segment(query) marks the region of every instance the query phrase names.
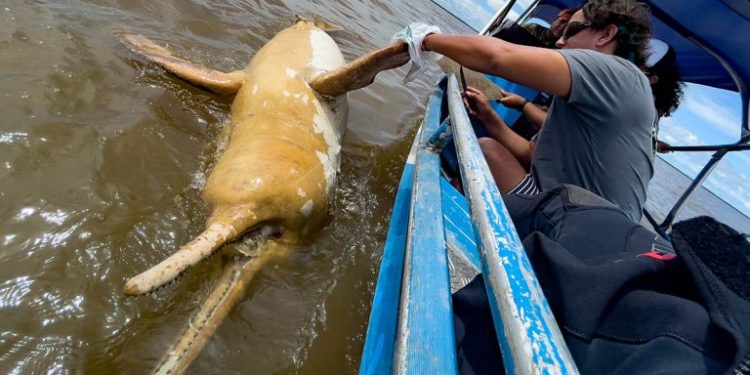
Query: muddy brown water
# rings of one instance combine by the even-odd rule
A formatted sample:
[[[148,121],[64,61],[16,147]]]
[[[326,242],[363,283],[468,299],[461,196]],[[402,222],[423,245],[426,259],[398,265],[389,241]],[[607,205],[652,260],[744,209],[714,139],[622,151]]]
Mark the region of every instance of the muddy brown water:
[[[391,35],[415,19],[440,25],[449,32],[470,32],[464,26],[429,1],[190,1],[159,2],[142,0],[54,1],[4,0],[0,5],[0,364],[0,373],[143,373],[150,370],[205,297],[224,259],[218,255],[187,273],[176,282],[148,296],[128,299],[120,293],[124,280],[161,260],[202,230],[207,213],[199,189],[217,156],[219,134],[227,123],[230,101],[193,87],[148,64],[116,42],[115,31],[126,29],[148,36],[185,58],[226,72],[242,68],[265,42],[292,22],[295,14],[318,17],[346,29],[333,35],[348,60],[387,44]],[[405,68],[381,74],[374,85],[350,94],[350,111],[335,199],[329,224],[289,257],[263,269],[192,367],[190,373],[250,373],[349,374],[357,371],[389,217],[401,169],[437,71],[406,87],[401,82]]]

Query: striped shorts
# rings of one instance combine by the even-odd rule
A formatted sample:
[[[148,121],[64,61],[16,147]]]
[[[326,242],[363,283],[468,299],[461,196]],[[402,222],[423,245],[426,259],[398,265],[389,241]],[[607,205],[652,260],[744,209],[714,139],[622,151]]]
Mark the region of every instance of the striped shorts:
[[[506,194],[514,194],[535,195],[541,192],[533,175],[529,173],[513,188]]]

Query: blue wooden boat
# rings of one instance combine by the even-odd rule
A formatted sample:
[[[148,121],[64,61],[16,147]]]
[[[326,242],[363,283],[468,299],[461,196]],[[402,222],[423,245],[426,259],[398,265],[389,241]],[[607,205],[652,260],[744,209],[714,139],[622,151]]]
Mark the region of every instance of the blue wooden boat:
[[[403,171],[395,202],[374,297],[360,369],[362,375],[395,373],[437,374],[458,372],[450,294],[480,272],[487,288],[497,339],[500,344],[507,373],[578,373],[574,363],[482,155],[462,102],[457,77],[444,77],[431,94],[423,123],[415,139]],[[695,0],[690,2],[667,0],[649,0],[654,36],[669,43],[677,52],[680,71],[685,81],[739,92],[742,99],[741,137],[736,143],[711,146],[672,146],[671,151],[714,151],[713,156],[662,222],[657,222],[650,213],[645,214],[656,232],[667,238],[678,211],[728,152],[750,149],[750,123],[747,118],[750,94],[750,3],[743,0]],[[543,0],[524,9],[514,8],[522,20],[534,17],[551,19],[558,10],[578,5],[578,0]],[[507,17],[516,1],[510,0],[480,33],[492,35],[512,23]],[[443,176],[442,164],[457,163],[461,173],[465,195],[458,192]],[[455,154],[445,153],[444,146],[453,143]],[[508,113],[501,113],[509,124]]]

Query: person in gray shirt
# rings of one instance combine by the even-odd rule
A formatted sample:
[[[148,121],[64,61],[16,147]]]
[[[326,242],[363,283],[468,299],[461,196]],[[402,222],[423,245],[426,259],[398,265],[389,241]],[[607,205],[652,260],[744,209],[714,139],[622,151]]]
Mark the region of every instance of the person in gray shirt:
[[[643,203],[646,199],[646,189],[653,173],[651,130],[657,116],[648,80],[638,68],[628,61],[618,57],[604,57],[598,52],[587,50],[561,50],[568,63],[572,77],[571,91],[567,100],[555,96],[547,118],[547,122],[539,134],[531,166],[531,175],[536,177],[540,190],[545,191],[564,183],[581,186],[617,204],[636,222],[640,221]]]
[[[633,221],[639,221],[649,181],[653,174],[651,143],[651,130],[657,118],[648,80],[637,66],[643,66],[650,32],[647,8],[631,0],[590,0],[572,16],[557,45],[561,51],[515,45],[492,37],[453,35],[434,33],[424,37],[422,49],[442,54],[473,70],[495,75],[555,95],[554,99],[536,146],[517,135],[487,106],[479,105],[472,113],[484,122],[491,137],[479,141],[500,192],[533,194],[563,184],[573,184],[591,191],[620,206]],[[481,103],[478,91],[466,90],[467,99]],[[530,173],[523,167],[530,164]]]

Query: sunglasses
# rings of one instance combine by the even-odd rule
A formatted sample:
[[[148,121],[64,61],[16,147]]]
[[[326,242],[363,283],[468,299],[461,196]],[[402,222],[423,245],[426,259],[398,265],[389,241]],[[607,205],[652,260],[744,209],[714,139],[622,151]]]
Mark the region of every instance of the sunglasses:
[[[573,37],[582,31],[593,26],[590,22],[569,22],[560,37],[562,39],[568,39]]]

